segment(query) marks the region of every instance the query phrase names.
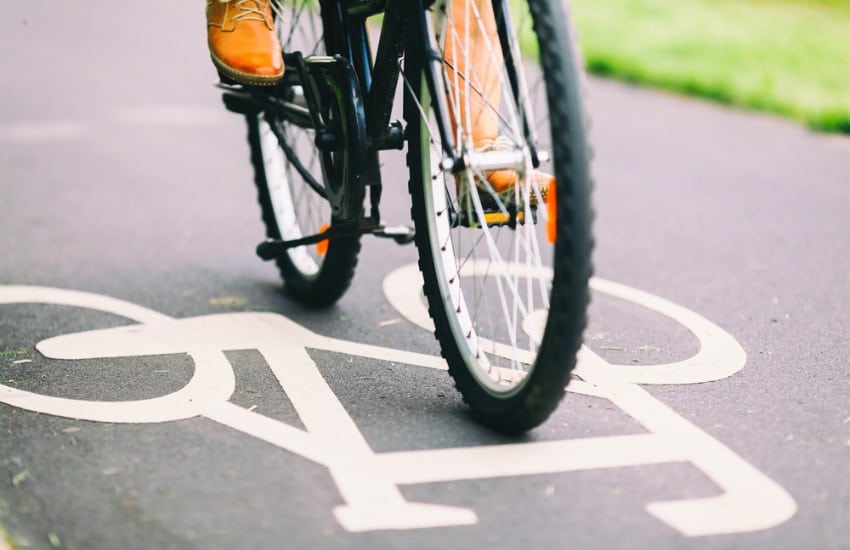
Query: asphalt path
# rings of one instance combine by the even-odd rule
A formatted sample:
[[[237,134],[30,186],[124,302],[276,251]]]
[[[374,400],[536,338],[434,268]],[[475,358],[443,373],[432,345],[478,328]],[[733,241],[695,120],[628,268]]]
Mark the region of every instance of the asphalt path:
[[[336,307],[307,311],[286,298],[274,268],[253,255],[263,233],[249,165],[243,121],[222,109],[207,56],[201,7],[190,3],[32,2],[4,2],[3,85],[0,91],[0,303],[0,408],[0,547],[129,548],[845,548],[850,547],[850,206],[850,140],[808,132],[790,123],[603,81],[590,81],[596,175],[596,287],[587,336],[586,374],[547,423],[521,439],[507,439],[473,423],[447,375],[427,361],[439,353],[432,335],[410,322],[391,300],[416,293],[416,285],[387,277],[415,261],[415,249],[367,238],[352,288]],[[108,405],[97,419],[83,420],[93,402],[147,400],[178,392],[214,361],[192,346],[218,344],[219,369],[207,385],[218,389],[231,371],[234,391],[218,404],[205,403],[213,390],[197,393],[198,410],[149,404],[118,419],[120,406]],[[386,154],[385,215],[390,223],[406,223],[409,210],[402,156]],[[9,403],[14,390],[65,399]],[[109,328],[113,331],[71,341],[52,337]],[[672,376],[650,366],[682,362]],[[617,371],[621,378],[594,378],[594,373]]]

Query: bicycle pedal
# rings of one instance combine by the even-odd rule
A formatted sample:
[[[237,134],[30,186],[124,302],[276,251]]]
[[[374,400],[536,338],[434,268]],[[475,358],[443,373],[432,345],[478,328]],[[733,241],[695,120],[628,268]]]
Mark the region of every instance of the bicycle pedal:
[[[223,80],[216,83],[216,87],[222,90],[222,100],[227,110],[237,114],[253,114],[259,111],[261,108],[253,98],[249,89],[233,81],[227,82]]]
[[[374,236],[382,238],[391,238],[398,244],[402,245],[412,243],[415,238],[415,231],[412,227],[404,226],[382,226],[375,229],[371,232]]]
[[[477,215],[475,212],[463,212],[454,214],[454,226],[459,226],[474,229],[480,228],[484,225],[491,227],[498,227],[507,226],[513,228],[518,224],[525,225],[525,211],[516,212],[511,210],[504,212],[500,210],[484,211],[484,224],[481,224]],[[538,224],[537,207],[531,207],[532,224]]]
[[[254,114],[260,111],[261,107],[256,102],[250,98],[232,95],[226,93],[222,95],[222,100],[227,110],[233,113],[245,115],[250,114]]]

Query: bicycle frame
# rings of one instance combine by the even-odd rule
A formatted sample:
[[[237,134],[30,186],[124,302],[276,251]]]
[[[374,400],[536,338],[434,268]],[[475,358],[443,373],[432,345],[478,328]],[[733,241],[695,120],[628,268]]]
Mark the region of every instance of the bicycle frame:
[[[403,122],[391,120],[403,59],[409,88],[404,90],[405,101],[416,101],[414,89],[421,86],[423,76],[431,98],[431,110],[436,119],[444,154],[442,169],[456,174],[467,168],[470,160],[465,153],[459,154],[451,128],[448,101],[440,83],[444,60],[441,53],[430,48],[433,24],[425,8],[437,3],[437,9],[446,9],[442,0],[319,0],[328,57],[320,59],[301,57],[300,53],[288,54],[286,65],[296,70],[304,88],[308,109],[289,106],[267,90],[251,92],[251,99],[261,105],[277,108],[290,123],[316,128],[316,146],[329,150],[337,145],[334,136],[328,134],[320,116],[321,111],[313,79],[318,75],[333,84],[334,92],[343,96],[348,107],[345,114],[349,130],[348,149],[351,154],[350,183],[369,189],[370,215],[365,218],[358,207],[336,206],[339,218],[349,223],[336,225],[327,232],[293,241],[272,241],[261,244],[257,254],[269,260],[288,248],[318,242],[341,234],[370,233],[394,238],[400,242],[410,242],[413,235],[383,234],[379,209],[382,185],[378,153],[383,150],[403,148],[405,139]],[[525,84],[512,68],[520,61],[518,51],[509,31],[510,23],[500,16],[497,22],[510,84],[522,104],[521,110],[531,111]],[[383,23],[373,62],[367,27],[367,17],[383,12]],[[539,165],[533,131],[524,120],[524,128],[534,167]],[[504,14],[507,0],[492,0],[495,13]],[[316,183],[316,191],[323,194]]]
[[[330,0],[321,2],[325,28],[343,29],[347,44],[329,44],[329,51],[347,58],[355,69],[365,101],[365,120],[370,150],[400,149],[403,145],[403,135],[398,131],[399,125],[391,123],[391,112],[400,75],[402,58],[424,48],[431,23],[425,16],[423,0]],[[439,100],[435,108],[436,116],[446,118],[440,128],[449,128],[448,111],[443,95],[436,93],[436,75],[441,69],[442,58],[438,52],[427,52],[418,60],[425,73],[431,95]],[[367,17],[382,12],[384,16],[380,37],[373,65],[365,21]],[[453,137],[447,133],[442,137],[446,147],[446,154],[453,155]],[[418,35],[408,32],[415,16],[422,17],[421,24],[413,26],[422,32]]]

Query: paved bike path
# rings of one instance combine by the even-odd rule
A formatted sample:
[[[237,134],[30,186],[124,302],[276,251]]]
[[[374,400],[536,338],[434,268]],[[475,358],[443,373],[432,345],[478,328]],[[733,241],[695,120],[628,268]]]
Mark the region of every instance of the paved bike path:
[[[845,524],[850,498],[846,469],[850,452],[850,413],[847,402],[849,269],[850,144],[844,139],[817,135],[781,121],[604,82],[591,83],[597,158],[597,272],[603,285],[594,295],[585,378],[546,425],[520,441],[502,438],[473,424],[444,372],[435,367],[436,344],[399,302],[414,291],[385,292],[386,277],[415,260],[413,249],[368,239],[352,290],[335,309],[307,312],[280,295],[275,271],[252,255],[261,231],[240,120],[221,110],[206,59],[200,10],[192,6],[110,7],[109,25],[95,7],[72,4],[45,8],[12,1],[5,44],[27,44],[7,64],[11,85],[1,92],[0,283],[90,292],[94,300],[115,299],[216,336],[216,323],[236,323],[215,338],[217,343],[254,323],[297,323],[280,334],[304,330],[325,344],[312,344],[309,356],[320,376],[299,390],[272,355],[291,339],[273,339],[266,354],[255,330],[221,349],[233,376],[232,406],[158,424],[81,421],[0,403],[0,523],[34,547],[302,547],[616,547],[841,547],[850,544]],[[124,327],[138,321],[84,307],[48,305],[2,305],[0,324],[2,384],[23,391],[88,401],[152,399],[181,390],[198,370],[183,338],[163,355],[130,355]],[[357,500],[358,478],[336,464],[337,455],[355,448],[381,462],[368,486],[384,483],[386,497],[433,505],[467,525],[357,531],[335,510]],[[754,529],[707,513],[690,530],[653,503],[699,501],[725,495],[759,497],[766,490],[797,509],[779,509],[770,528]],[[686,361],[704,349],[718,353],[716,381],[692,385],[612,385],[593,373],[651,373],[651,366]],[[386,156],[388,220],[399,224],[407,219],[406,178],[398,159]],[[113,327],[108,338],[58,340],[70,346],[97,344],[87,359],[61,358],[45,344],[55,337]],[[707,346],[701,326],[729,336],[747,356],[742,367],[733,346]],[[603,291],[608,280],[626,284],[625,299]],[[686,453],[682,440],[706,450],[704,463]],[[724,477],[730,473],[747,483],[735,495]],[[295,396],[324,389],[318,405]],[[149,44],[151,28],[173,38]],[[689,313],[710,324],[688,328]],[[162,331],[144,346],[162,345]]]

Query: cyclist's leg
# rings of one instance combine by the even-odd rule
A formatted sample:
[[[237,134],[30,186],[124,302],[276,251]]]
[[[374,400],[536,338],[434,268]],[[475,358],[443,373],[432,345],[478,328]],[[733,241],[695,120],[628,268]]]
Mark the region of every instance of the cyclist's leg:
[[[405,77],[409,84],[405,98],[412,211],[428,309],[452,378],[468,404],[487,423],[507,431],[527,430],[543,421],[558,403],[573,367],[584,325],[591,250],[588,160],[580,92],[581,75],[562,0],[437,0],[415,16],[425,33],[421,49],[413,42],[405,58]],[[549,190],[544,209],[531,201],[543,201],[533,164],[558,176],[559,196]],[[514,171],[511,192],[495,192],[488,170]],[[475,152],[490,143],[507,142],[508,154]],[[540,60],[520,58],[518,36],[531,52],[540,52]],[[444,57],[442,66],[434,64],[429,52],[439,49]],[[446,161],[446,157],[460,159],[460,166]]]
[[[513,148],[510,140],[499,139],[498,111],[500,103],[504,61],[500,50],[495,17],[490,0],[453,0],[445,45],[444,57],[447,65],[456,69],[448,71],[449,99],[451,119],[456,135],[458,124],[463,130],[462,135],[472,140],[467,144],[476,150],[496,150]],[[487,180],[497,193],[508,191],[515,185],[519,177],[516,172],[509,170],[501,170],[485,173]],[[536,171],[533,176],[544,199],[554,184],[554,176]]]
[[[453,88],[450,98],[452,122],[455,126],[459,123],[463,127],[465,136],[472,136],[472,148],[480,148],[494,142],[498,136],[498,107],[500,99],[500,79],[503,63],[501,52],[491,46],[499,43],[496,39],[496,24],[490,0],[453,0],[444,56],[447,64],[457,70],[448,72],[449,85]]]

